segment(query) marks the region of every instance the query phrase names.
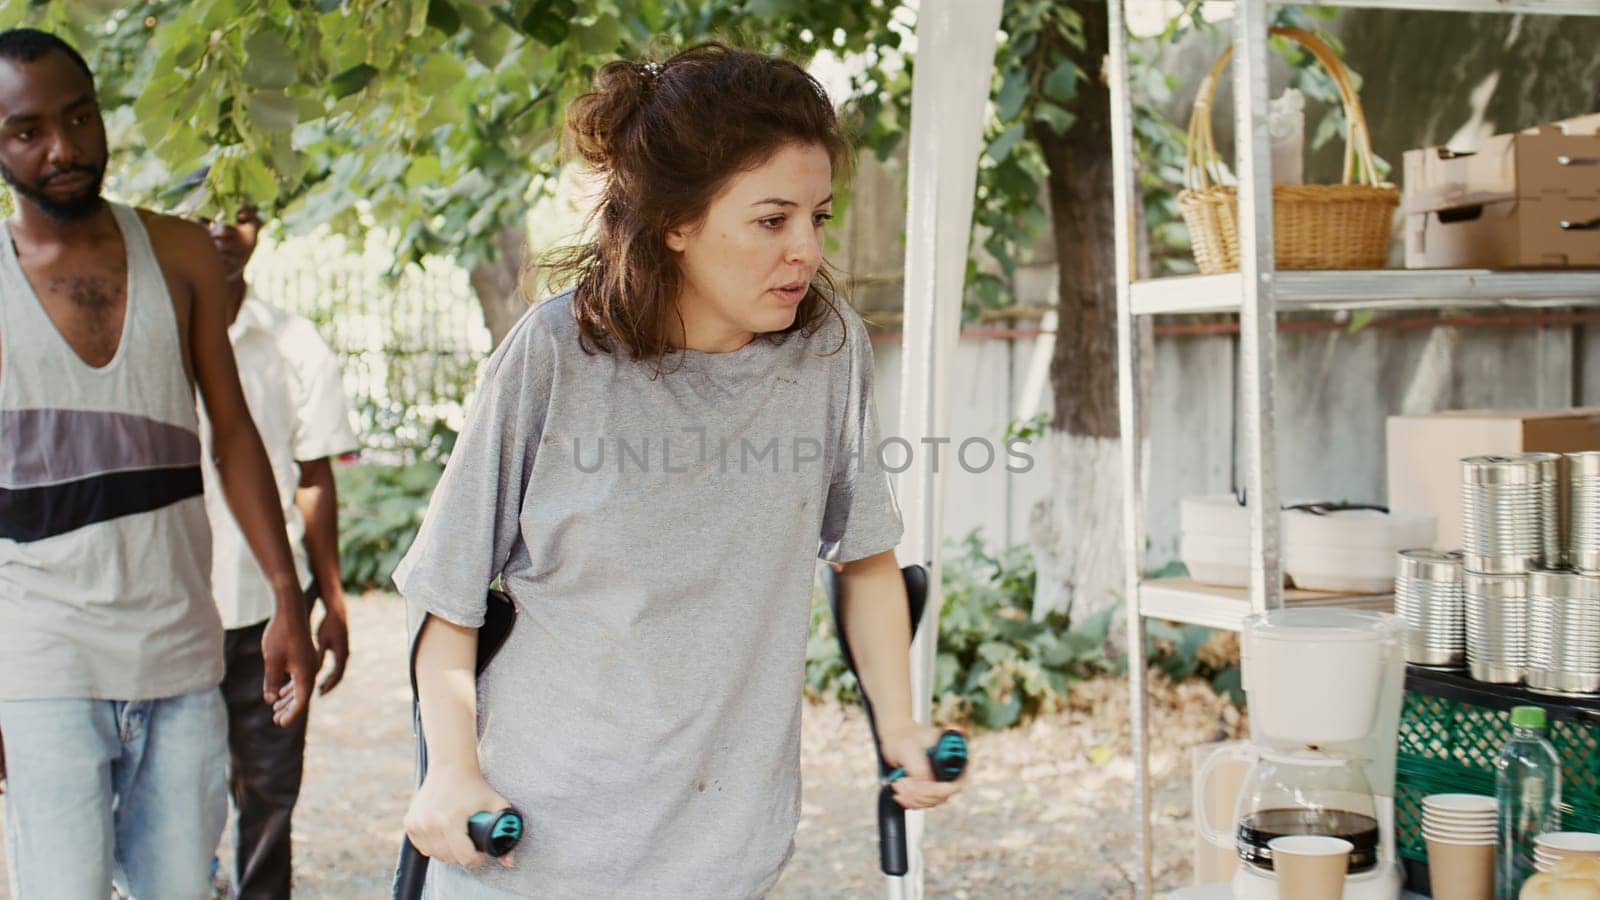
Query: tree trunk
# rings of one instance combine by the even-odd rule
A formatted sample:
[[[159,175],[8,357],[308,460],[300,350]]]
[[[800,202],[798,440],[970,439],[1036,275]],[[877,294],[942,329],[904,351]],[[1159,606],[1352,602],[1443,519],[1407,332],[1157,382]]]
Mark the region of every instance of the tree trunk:
[[[528,263],[528,238],[524,229],[509,227],[499,232],[495,239],[495,259],[472,268],[469,274],[469,281],[480,304],[486,325],[491,333],[493,346],[497,347],[506,334],[528,308],[528,301],[519,288],[521,277]]]
[[[1103,0],[1074,0],[1069,4],[1082,18],[1086,45],[1080,52],[1059,35],[1055,38],[1091,77],[1082,82],[1071,110],[1077,122],[1064,137],[1037,122],[1032,129],[1049,169],[1047,185],[1058,271],[1058,327],[1051,373],[1055,402],[1053,426],[1042,455],[1052,469],[1051,496],[1034,508],[1029,522],[1039,573],[1035,610],[1067,609],[1075,621],[1116,603],[1122,589],[1121,470],[1120,466],[1110,100],[1108,85],[1099,76],[1108,48],[1107,10]],[[1051,52],[1042,39],[1040,52]]]

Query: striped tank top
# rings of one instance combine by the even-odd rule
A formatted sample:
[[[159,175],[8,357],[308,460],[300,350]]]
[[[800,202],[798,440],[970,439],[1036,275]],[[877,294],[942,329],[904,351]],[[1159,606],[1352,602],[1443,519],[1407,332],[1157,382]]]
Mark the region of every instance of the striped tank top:
[[[203,497],[195,394],[183,365],[177,318],[165,280],[140,217],[132,208],[110,204],[127,253],[127,296],[122,336],[113,359],[100,369],[86,364],[53,324],[20,266],[8,226],[0,222],[0,700],[71,698],[138,700],[173,696],[215,686],[222,676],[222,629],[210,592],[210,537]]]

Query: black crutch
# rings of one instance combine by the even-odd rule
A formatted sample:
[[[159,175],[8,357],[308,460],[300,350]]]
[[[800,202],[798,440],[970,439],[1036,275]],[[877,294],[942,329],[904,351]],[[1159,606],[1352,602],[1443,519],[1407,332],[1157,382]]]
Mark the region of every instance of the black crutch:
[[[508,808],[496,811],[481,811],[473,815],[465,826],[478,849],[492,857],[498,858],[510,852],[522,837],[524,824],[521,816],[515,809]],[[480,676],[508,638],[515,620],[515,607],[510,598],[500,591],[489,591],[484,624],[479,629],[475,672]],[[393,900],[421,900],[429,859],[423,855],[405,838],[399,855],[393,891]],[[417,640],[413,638],[409,664],[413,703],[413,722],[416,758],[417,782],[419,787],[427,771],[427,751],[423,735],[417,692],[416,665]]]
[[[908,873],[909,857],[906,840],[905,811],[894,799],[891,783],[904,774],[903,770],[891,766],[884,760],[871,704],[863,685],[861,692],[863,706],[867,714],[879,765],[880,783],[877,804],[880,850],[880,868],[885,876],[897,879]],[[946,730],[935,745],[926,750],[936,780],[950,781],[960,777],[967,764],[967,743],[959,732]],[[859,677],[846,636],[843,617],[841,576],[830,566],[825,566],[823,573],[824,588],[832,614],[843,657],[849,669]],[[909,565],[902,569],[908,601],[912,636],[914,640],[927,600],[928,577],[926,569],[920,565]]]

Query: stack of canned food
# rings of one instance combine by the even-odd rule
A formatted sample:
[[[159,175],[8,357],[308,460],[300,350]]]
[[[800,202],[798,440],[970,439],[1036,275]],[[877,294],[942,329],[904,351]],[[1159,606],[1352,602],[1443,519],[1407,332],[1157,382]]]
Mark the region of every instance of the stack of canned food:
[[[1396,610],[1409,622],[1407,660],[1416,665],[1448,669],[1467,668],[1476,680],[1495,683],[1525,683],[1532,689],[1554,694],[1589,695],[1600,693],[1600,451],[1564,454],[1544,453],[1472,457],[1461,460],[1464,546],[1461,551],[1403,550],[1397,555]]]

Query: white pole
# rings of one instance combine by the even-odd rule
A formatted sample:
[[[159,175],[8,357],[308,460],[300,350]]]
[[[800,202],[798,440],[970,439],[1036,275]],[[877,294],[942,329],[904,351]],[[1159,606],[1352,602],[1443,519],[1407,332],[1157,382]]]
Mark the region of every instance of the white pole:
[[[959,337],[960,315],[979,154],[1001,12],[1001,0],[922,0],[918,14],[909,150],[905,280],[905,305],[900,435],[914,447],[910,468],[901,473],[897,486],[906,528],[899,558],[923,563],[929,574],[928,604],[911,652],[914,715],[925,724],[931,717],[931,694],[941,601],[942,472],[954,462],[954,447],[936,442],[949,436],[948,380]],[[907,838],[910,868],[905,878],[888,878],[888,896],[919,900],[923,897],[922,814],[914,811],[907,814]]]
[[[1144,557],[1142,476],[1140,470],[1143,446],[1140,371],[1140,334],[1131,310],[1131,287],[1134,277],[1134,205],[1138,198],[1134,185],[1135,151],[1129,77],[1128,34],[1124,19],[1125,0],[1112,0],[1108,8],[1108,78],[1111,101],[1114,213],[1118,337],[1119,399],[1123,501],[1124,575],[1127,631],[1127,665],[1130,688],[1130,724],[1134,769],[1133,809],[1136,817],[1134,832],[1137,866],[1134,870],[1133,895],[1138,900],[1149,900],[1152,894],[1151,796],[1148,741],[1149,733],[1144,624],[1140,595]]]

